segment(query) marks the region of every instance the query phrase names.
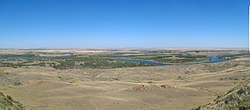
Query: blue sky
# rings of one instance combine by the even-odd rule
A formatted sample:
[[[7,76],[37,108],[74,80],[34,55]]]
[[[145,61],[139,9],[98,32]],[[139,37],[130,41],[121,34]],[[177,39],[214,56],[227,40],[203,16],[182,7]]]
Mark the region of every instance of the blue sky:
[[[0,48],[119,48],[136,47],[140,48],[169,47],[226,47],[230,48],[235,47],[248,47],[248,7],[249,1],[245,0],[0,0]]]

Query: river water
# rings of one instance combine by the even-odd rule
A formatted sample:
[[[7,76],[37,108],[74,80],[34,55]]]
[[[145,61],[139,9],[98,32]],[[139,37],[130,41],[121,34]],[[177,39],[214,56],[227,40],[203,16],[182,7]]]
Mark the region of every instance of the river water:
[[[123,57],[119,58],[113,58],[113,60],[126,61],[131,62],[142,63],[158,66],[164,66],[179,65],[177,64],[166,64],[152,61],[148,61],[139,59],[130,59]],[[206,58],[211,59],[209,61],[205,62],[196,62],[192,64],[211,64],[215,63],[224,62],[231,61],[227,59],[223,59],[217,58],[214,56],[209,56]]]
[[[207,58],[211,60],[207,62],[198,62],[198,64],[208,64],[217,63],[231,61],[228,59],[217,58],[214,56],[208,56]]]

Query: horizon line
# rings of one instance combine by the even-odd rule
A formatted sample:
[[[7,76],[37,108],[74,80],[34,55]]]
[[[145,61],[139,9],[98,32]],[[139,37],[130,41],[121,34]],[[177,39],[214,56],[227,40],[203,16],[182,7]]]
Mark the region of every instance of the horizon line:
[[[224,49],[228,50],[229,49],[237,49],[248,50],[248,47],[111,47],[113,48],[109,47],[104,47],[100,48],[96,47],[90,48],[85,47],[77,48],[56,48],[53,47],[49,48],[0,48],[0,50],[66,50],[81,49],[109,49],[107,50],[112,49]]]

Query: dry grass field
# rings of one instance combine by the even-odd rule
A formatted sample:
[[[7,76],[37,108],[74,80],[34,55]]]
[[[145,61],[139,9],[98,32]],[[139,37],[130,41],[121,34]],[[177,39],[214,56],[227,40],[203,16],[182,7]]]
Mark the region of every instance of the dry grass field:
[[[10,67],[1,67],[0,70],[5,71],[0,74],[0,91],[7,95],[11,95],[13,99],[23,104],[26,110],[190,110],[196,108],[201,105],[207,104],[213,100],[218,96],[225,93],[229,90],[250,78],[250,58],[240,58],[231,61],[205,65],[199,64],[172,66],[161,66],[139,67],[105,69],[80,68],[72,69],[57,69],[49,67],[44,67],[36,66],[12,68]]]

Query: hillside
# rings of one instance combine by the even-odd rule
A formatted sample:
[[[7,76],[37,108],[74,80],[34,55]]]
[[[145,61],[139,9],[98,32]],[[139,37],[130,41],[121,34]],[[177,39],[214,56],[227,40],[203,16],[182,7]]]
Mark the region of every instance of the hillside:
[[[22,104],[12,99],[12,97],[8,95],[4,95],[1,91],[0,93],[0,110],[24,110],[24,108]]]
[[[250,110],[250,80],[246,81],[241,84],[230,90],[225,94],[217,97],[215,100],[206,105],[202,106],[201,106],[195,110]]]

